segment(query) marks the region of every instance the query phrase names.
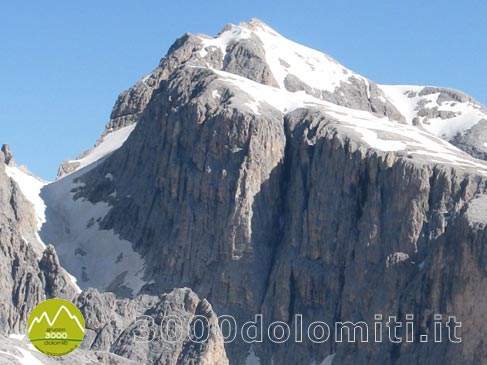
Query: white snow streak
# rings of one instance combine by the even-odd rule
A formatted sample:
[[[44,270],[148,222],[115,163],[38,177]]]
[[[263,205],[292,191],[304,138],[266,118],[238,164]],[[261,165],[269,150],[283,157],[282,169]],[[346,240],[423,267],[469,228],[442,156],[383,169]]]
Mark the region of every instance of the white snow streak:
[[[15,355],[11,353],[3,351],[0,351],[0,354],[3,354],[13,358],[18,361],[21,365],[43,365],[43,363],[28,351],[20,347],[16,346],[14,347],[20,352],[21,356]]]
[[[48,183],[30,174],[25,168],[14,166],[5,166],[6,174],[16,182],[19,186],[21,191],[28,201],[32,203],[34,207],[37,221],[38,229],[40,229],[42,225],[46,221],[45,212],[46,206],[40,196],[40,190]]]
[[[103,137],[99,143],[92,149],[83,154],[82,157],[76,160],[70,160],[69,163],[74,163],[76,162],[80,164],[75,171],[79,170],[90,165],[106,156],[121,147],[126,140],[135,128],[136,124],[135,123],[130,125],[109,133]],[[68,174],[63,176],[64,177],[70,174]]]
[[[249,100],[243,105],[248,107],[250,113],[261,114],[270,107],[276,109],[282,113],[287,113],[300,108],[317,108],[338,122],[341,126],[359,134],[363,142],[374,149],[386,152],[395,151],[393,152],[404,151],[411,155],[428,156],[432,162],[452,165],[464,168],[474,168],[481,174],[487,174],[487,162],[476,159],[463,152],[448,142],[436,136],[425,130],[409,124],[400,124],[385,117],[381,118],[369,112],[343,107],[314,97],[302,91],[293,93],[288,91],[261,84],[228,72],[213,70],[223,80],[228,84],[238,88],[246,94]]]
[[[246,361],[245,365],[261,365],[261,361],[259,357],[255,354],[255,352],[253,348],[251,348],[249,352],[247,359],[246,357]]]

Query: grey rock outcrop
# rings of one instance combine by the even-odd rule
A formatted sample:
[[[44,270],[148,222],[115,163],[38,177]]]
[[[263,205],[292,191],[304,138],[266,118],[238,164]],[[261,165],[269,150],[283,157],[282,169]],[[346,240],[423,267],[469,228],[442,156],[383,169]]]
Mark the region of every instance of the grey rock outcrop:
[[[57,177],[60,178],[71,173],[75,171],[79,168],[80,164],[79,162],[72,161],[68,160],[64,160],[59,167],[57,173]]]
[[[27,320],[31,310],[41,301],[54,296],[71,299],[76,295],[76,290],[65,271],[59,265],[57,256],[52,246],[47,247],[41,259],[36,248],[41,243],[28,240],[24,237],[34,237],[33,233],[38,230],[33,208],[23,195],[15,182],[6,175],[3,162],[0,166],[0,268],[2,275],[0,289],[0,334],[17,333],[24,333]]]
[[[100,364],[133,365],[137,364],[192,365],[229,365],[228,360],[225,354],[224,346],[216,315],[207,301],[199,299],[197,295],[188,289],[176,289],[167,294],[156,296],[143,295],[133,299],[116,299],[112,293],[100,293],[93,289],[89,289],[78,296],[73,302],[82,310],[86,325],[85,338],[80,347],[70,354],[56,358],[50,357],[33,350],[26,339],[8,338],[0,336],[0,363],[16,365],[26,363],[17,361],[29,356],[47,365],[60,364],[70,365],[75,364],[87,365]],[[206,319],[202,328],[197,327],[194,322],[202,318]],[[171,319],[180,321],[178,326],[171,328]]]
[[[484,160],[487,160],[487,147],[485,142],[487,139],[487,119],[482,119],[475,125],[466,131],[465,133],[456,135],[452,140],[452,143],[461,149],[465,151],[471,155]]]
[[[14,160],[12,152],[10,146],[6,144],[3,144],[1,148],[1,152],[3,153],[3,161],[6,165],[10,166],[14,165]]]
[[[143,364],[204,365],[228,365],[228,360],[225,354],[223,339],[220,332],[216,315],[206,300],[200,300],[197,295],[188,289],[177,289],[160,296],[153,296],[143,295],[133,299],[118,299],[111,293],[99,293],[95,290],[90,289],[79,296],[75,302],[84,314],[87,329],[82,347],[98,353],[112,353],[134,363]],[[207,319],[206,326],[203,330],[207,333],[198,338],[201,343],[193,341],[193,334],[198,332],[192,322],[198,315]],[[175,327],[170,323],[171,318],[177,318],[180,324]]]
[[[251,39],[244,39],[232,44],[227,47],[227,53],[224,58],[222,70],[235,74],[266,85],[277,87],[278,85],[274,77],[270,68],[265,59],[265,52],[262,46],[262,43],[256,36]]]

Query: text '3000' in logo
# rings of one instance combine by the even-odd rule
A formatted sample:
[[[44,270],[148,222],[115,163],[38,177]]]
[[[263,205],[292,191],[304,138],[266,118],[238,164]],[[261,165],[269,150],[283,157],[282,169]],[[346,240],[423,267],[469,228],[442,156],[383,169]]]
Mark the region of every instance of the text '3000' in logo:
[[[32,344],[41,352],[50,356],[60,356],[68,354],[78,347],[84,338],[85,324],[83,316],[78,308],[71,302],[61,299],[56,298],[44,301],[37,305],[31,313],[28,322],[27,328],[28,336]]]

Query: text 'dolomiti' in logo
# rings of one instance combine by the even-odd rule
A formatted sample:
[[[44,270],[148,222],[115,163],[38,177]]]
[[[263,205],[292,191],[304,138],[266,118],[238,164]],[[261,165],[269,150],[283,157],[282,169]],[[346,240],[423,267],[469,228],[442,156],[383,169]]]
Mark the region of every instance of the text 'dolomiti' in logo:
[[[60,356],[68,354],[78,347],[84,338],[85,324],[83,316],[78,308],[71,302],[61,299],[56,298],[44,301],[35,307],[31,313],[28,321],[27,330],[30,341],[40,352],[50,356]]]

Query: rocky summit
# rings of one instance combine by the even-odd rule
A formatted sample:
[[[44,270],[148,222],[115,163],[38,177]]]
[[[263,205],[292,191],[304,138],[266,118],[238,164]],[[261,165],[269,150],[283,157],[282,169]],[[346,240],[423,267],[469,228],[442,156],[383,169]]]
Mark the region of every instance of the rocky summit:
[[[246,23],[225,26],[217,36],[186,34],[177,39],[155,69],[118,97],[105,130],[93,149],[61,164],[56,182],[45,182],[15,164],[11,149],[4,145],[0,154],[0,266],[2,273],[0,292],[0,362],[15,365],[30,357],[42,364],[166,364],[197,365],[486,364],[487,272],[487,109],[472,98],[456,90],[427,86],[380,85],[350,70],[325,54],[288,40],[258,19]],[[330,330],[328,341],[264,341],[226,340],[216,316],[232,316],[239,326],[261,314],[263,329],[277,322],[294,330],[301,324],[350,322],[376,323],[378,314],[410,322],[395,333],[409,341],[340,341],[337,332]],[[82,309],[87,325],[85,341],[74,353],[54,360],[35,351],[24,337],[27,317],[37,303],[52,296],[70,299]],[[172,344],[159,338],[141,343],[133,340],[139,317],[150,318],[159,327],[170,314],[194,326],[204,317],[206,340],[199,343],[186,334]],[[434,342],[437,320],[455,317],[461,324],[455,338]],[[388,337],[385,324],[378,332]]]

